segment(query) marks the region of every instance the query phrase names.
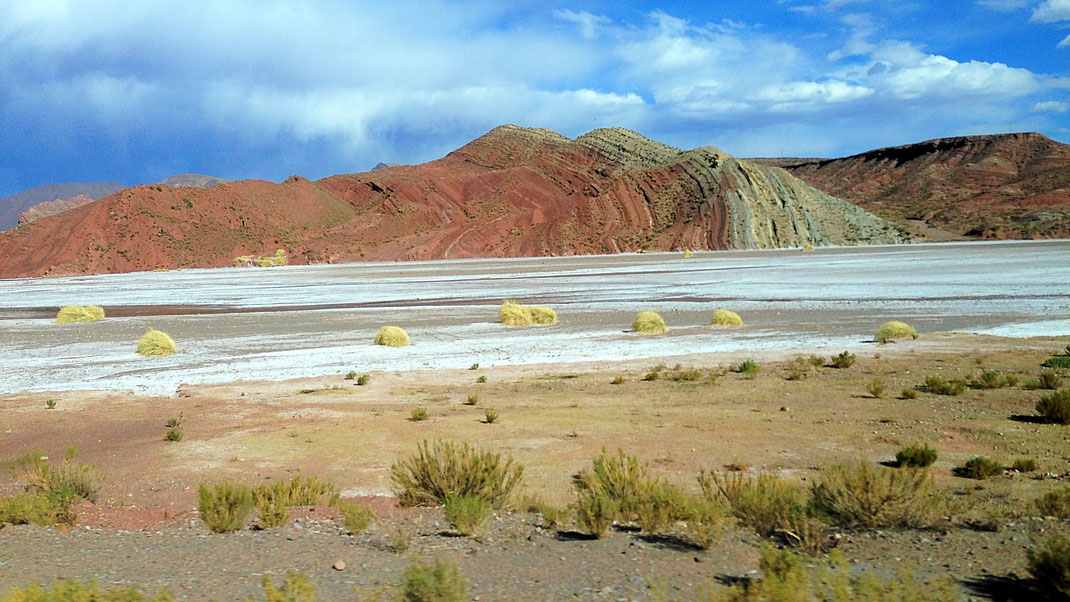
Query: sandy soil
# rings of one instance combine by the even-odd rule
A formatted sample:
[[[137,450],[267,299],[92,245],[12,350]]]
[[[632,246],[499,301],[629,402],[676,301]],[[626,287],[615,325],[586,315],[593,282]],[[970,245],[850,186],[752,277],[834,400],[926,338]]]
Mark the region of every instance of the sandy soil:
[[[420,439],[445,438],[467,441],[512,455],[525,466],[526,491],[558,504],[571,501],[570,477],[606,447],[636,453],[658,473],[691,491],[697,471],[736,462],[796,479],[811,479],[817,466],[856,459],[886,462],[902,445],[925,441],[939,450],[936,477],[960,503],[960,513],[941,532],[847,533],[841,545],[856,568],[889,575],[902,565],[924,577],[951,575],[964,592],[1025,591],[1024,551],[1044,536],[1070,531],[1066,522],[1033,519],[1030,500],[1070,479],[1070,430],[1031,419],[1039,392],[1020,386],[943,397],[921,392],[915,400],[899,399],[900,390],[919,386],[928,374],[969,377],[986,367],[1034,380],[1044,359],[1070,343],[1070,336],[1011,339],[977,335],[936,335],[885,345],[870,344],[850,369],[819,368],[800,380],[787,380],[793,357],[836,353],[838,348],[684,355],[661,361],[716,372],[751,357],[764,367],[753,379],[729,371],[713,382],[642,381],[652,364],[646,361],[492,367],[474,370],[374,371],[364,387],[339,377],[184,386],[176,397],[84,391],[3,395],[0,458],[36,448],[55,458],[70,444],[107,475],[100,507],[84,507],[73,531],[24,527],[1,529],[0,589],[62,576],[166,588],[186,599],[232,599],[255,591],[261,573],[301,569],[334,599],[353,585],[391,584],[412,559],[443,557],[458,564],[481,599],[593,598],[618,600],[650,597],[649,580],[655,577],[685,599],[712,581],[754,574],[758,539],[738,528],[710,553],[664,545],[621,531],[599,542],[575,541],[538,528],[531,514],[501,514],[481,540],[443,537],[440,510],[392,515],[388,499],[374,499],[381,525],[357,539],[342,535],[340,523],[322,508],[281,529],[224,536],[208,535],[193,513],[197,483],[227,477],[253,484],[298,473],[329,478],[349,497],[390,495],[389,465],[413,452]],[[1020,455],[1038,458],[1042,469],[1032,476],[1014,473],[979,483],[952,476],[952,468],[981,453],[1009,463]],[[392,525],[419,522],[414,555],[402,557],[384,548]],[[184,439],[176,443],[164,442],[165,420],[181,415]],[[877,399],[865,390],[873,379],[884,381],[887,393]],[[414,407],[426,407],[431,419],[417,423],[407,419]],[[17,492],[18,483],[4,478],[0,495]],[[492,425],[481,420],[488,407],[502,416]],[[967,528],[996,521],[997,532]],[[339,558],[348,564],[344,572],[329,568]],[[474,407],[461,403],[472,393],[480,398]]]

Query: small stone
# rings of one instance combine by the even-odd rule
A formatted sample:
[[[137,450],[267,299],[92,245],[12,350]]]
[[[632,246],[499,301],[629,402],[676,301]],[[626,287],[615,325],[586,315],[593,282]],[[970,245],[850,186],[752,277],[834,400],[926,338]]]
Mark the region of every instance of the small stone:
[[[790,411],[790,407],[788,406],[781,406],[779,411],[786,412]]]
[[[629,582],[640,584],[645,583],[645,578],[639,575],[632,575],[628,577]]]
[[[346,563],[342,560],[337,560],[332,566],[333,569],[337,571],[343,571],[346,567]]]

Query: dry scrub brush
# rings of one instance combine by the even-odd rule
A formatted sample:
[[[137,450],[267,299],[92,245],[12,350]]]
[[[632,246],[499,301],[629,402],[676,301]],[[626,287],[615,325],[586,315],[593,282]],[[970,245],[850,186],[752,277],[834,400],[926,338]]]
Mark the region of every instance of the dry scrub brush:
[[[236,485],[228,481],[210,485],[202,483],[199,487],[199,498],[198,511],[202,519],[211,531],[218,533],[230,533],[243,528],[247,517],[254,505],[253,495],[248,487],[244,485]]]
[[[434,505],[444,504],[448,497],[463,496],[475,496],[484,500],[494,508],[500,508],[508,502],[514,491],[521,484],[523,468],[510,457],[503,459],[500,454],[476,448],[469,445],[439,440],[432,442],[426,440],[419,443],[417,453],[409,458],[394,463],[391,468],[391,477],[399,503],[403,506]]]
[[[382,326],[374,337],[374,344],[395,347],[401,347],[409,345],[409,338],[406,332],[399,327],[393,326]]]
[[[743,325],[742,320],[738,313],[724,309],[716,309],[713,315],[710,324],[713,325],[731,327],[738,327]]]
[[[85,306],[71,305],[60,308],[57,314],[56,324],[63,324],[81,322],[87,322],[100,321],[105,319],[105,313],[102,307],[91,305]]]
[[[846,527],[860,527],[865,529],[888,528],[921,528],[933,525],[943,506],[935,493],[930,472],[923,469],[908,469],[898,470],[877,466],[864,462],[825,467],[812,489],[812,505]]]
[[[541,325],[551,325],[559,323],[555,312],[552,308],[546,307],[520,305],[506,300],[499,309],[499,317],[500,323],[510,326]]]
[[[881,325],[876,332],[875,337],[878,342],[883,344],[890,340],[909,338],[917,339],[917,332],[912,326],[900,321],[889,321]]]
[[[632,323],[632,331],[639,334],[650,335],[663,334],[668,332],[668,328],[660,315],[653,311],[641,311]]]
[[[137,349],[137,353],[143,356],[165,356],[173,354],[177,352],[177,348],[172,338],[164,332],[154,329],[148,331],[140,338]]]

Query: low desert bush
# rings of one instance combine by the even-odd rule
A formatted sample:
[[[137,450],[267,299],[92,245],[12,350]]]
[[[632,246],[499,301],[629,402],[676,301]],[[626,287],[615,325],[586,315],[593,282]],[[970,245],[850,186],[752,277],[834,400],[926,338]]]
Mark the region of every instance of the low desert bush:
[[[400,596],[400,600],[406,602],[464,602],[468,600],[467,583],[460,574],[456,566],[436,559],[433,565],[429,566],[421,563],[417,563],[407,567],[403,573]]]
[[[6,524],[30,524],[42,526],[50,526],[59,523],[65,514],[55,501],[43,494],[37,493],[23,492],[7,498],[0,498],[0,525]]]
[[[990,458],[982,456],[978,456],[969,459],[961,466],[956,469],[956,474],[962,477],[980,480],[993,476],[1000,475],[1003,471],[1003,466],[998,462]]]
[[[687,520],[691,517],[694,505],[689,497],[679,490],[666,482],[659,479],[647,479],[639,488],[635,511],[639,525],[644,532],[654,534],[662,532],[678,521]]]
[[[610,384],[614,385],[618,385],[622,384],[626,381],[625,380],[623,376],[617,375],[619,376],[614,377],[610,383]]]
[[[1066,355],[1062,356],[1054,356],[1049,358],[1043,362],[1042,366],[1049,368],[1070,369],[1070,356]]]
[[[135,588],[125,588],[101,589],[94,580],[84,584],[71,580],[57,581],[48,586],[37,584],[11,589],[6,592],[0,592],[0,599],[4,602],[146,602],[173,602],[174,598],[164,591],[154,595],[147,595]]]
[[[1035,458],[1025,457],[1016,458],[1012,465],[1012,469],[1018,472],[1024,473],[1025,472],[1032,472],[1038,470],[1039,464]]]
[[[180,426],[184,415],[180,412],[179,416],[170,416],[165,423],[165,427],[170,428],[176,428]]]
[[[567,507],[563,508],[540,502],[537,502],[529,507],[529,511],[538,514],[541,518],[541,527],[548,529],[559,529],[564,527],[568,522],[572,515],[572,509]]]
[[[466,405],[473,406],[477,404],[479,400],[478,395],[474,394],[470,394],[463,403]]]
[[[483,498],[492,508],[500,508],[507,503],[522,479],[523,468],[508,457],[503,461],[500,455],[464,444],[438,440],[431,442],[425,440],[419,444],[417,453],[408,459],[395,462],[391,468],[391,477],[400,504],[404,506],[431,505],[442,504],[448,497],[468,495]]]
[[[857,359],[856,355],[845,350],[841,353],[833,356],[831,356],[831,364],[833,368],[844,369],[852,367]]]
[[[1066,425],[1070,424],[1070,389],[1064,389],[1042,396],[1036,405],[1036,410],[1047,422],[1052,423]]]
[[[749,477],[739,472],[722,475],[703,472],[697,477],[705,499],[716,500],[720,497],[727,503],[728,511],[745,526],[750,528],[763,537],[771,537],[791,529],[793,525],[805,511],[806,497],[802,489],[771,474],[761,473],[755,477]]]
[[[683,259],[684,258],[693,258],[694,254],[692,250],[690,249],[685,249],[682,254]]]
[[[1070,519],[1070,484],[1046,493],[1035,500],[1034,505],[1039,513],[1044,516],[1050,516],[1062,519]]]
[[[366,374],[357,377],[356,383],[358,386],[362,386],[367,385],[370,380],[370,375]]]
[[[345,380],[354,380],[358,377],[357,372],[353,371],[349,371],[345,376]]]
[[[256,503],[259,514],[257,525],[260,529],[265,529],[279,527],[285,525],[289,520],[291,515],[290,506],[283,504],[281,500],[270,498],[257,498]]]
[[[920,583],[913,572],[905,569],[900,570],[894,578],[882,579],[863,572],[852,571],[843,553],[838,550],[832,550],[829,555],[829,568],[820,568],[810,590],[809,599],[837,602],[852,602],[856,601],[877,602],[919,602],[923,600],[934,602],[956,602],[961,599],[956,583],[949,577],[938,578]]]
[[[50,498],[61,508],[65,508],[81,500],[96,502],[100,493],[102,477],[97,469],[89,464],[75,462],[76,449],[72,446],[67,449],[62,463],[54,465],[41,453],[34,451],[28,452],[9,463],[9,469],[13,477],[22,483],[27,492],[42,494]]]
[[[374,520],[374,513],[368,506],[358,503],[343,501],[338,501],[337,506],[343,518],[347,531],[353,535],[359,535],[365,532]]]
[[[287,481],[278,481],[268,485],[261,485],[252,490],[253,499],[259,504],[262,499],[280,503],[286,506],[334,506],[337,502],[339,495],[334,484],[328,481],[321,480],[314,476],[304,477],[298,475]]]
[[[752,360],[745,360],[735,367],[735,372],[746,375],[751,376],[758,374],[761,370],[761,366]]]
[[[812,503],[815,508],[833,519],[842,526],[868,529],[897,527],[904,528],[919,528],[933,524],[940,506],[936,501],[930,473],[925,470],[896,470],[861,462],[832,466],[822,469],[819,478],[812,488]]]
[[[199,501],[198,510],[201,517],[211,531],[218,533],[229,533],[242,529],[254,504],[253,496],[249,488],[243,485],[236,485],[227,481],[210,485],[202,483],[199,488]]]
[[[485,375],[481,375],[476,379],[476,383],[481,384],[485,383],[487,382],[487,378]]]
[[[274,255],[260,257],[255,260],[257,267],[275,267],[287,265],[288,261],[287,254],[284,249],[277,249]]]
[[[878,379],[872,379],[866,386],[867,391],[873,398],[881,398],[885,390],[885,386],[884,382]]]
[[[617,503],[605,493],[594,493],[585,495],[581,495],[576,505],[575,514],[577,524],[582,532],[595,539],[599,539],[604,535],[620,512]]]
[[[657,371],[651,371],[644,375],[642,380],[648,382],[659,380],[661,376],[661,372]]]
[[[140,338],[137,349],[137,353],[143,356],[165,356],[173,354],[177,352],[177,348],[172,338],[164,332],[154,329],[148,331]]]
[[[736,327],[742,326],[742,320],[738,313],[724,309],[716,309],[712,317],[710,324],[719,326]]]
[[[1029,571],[1040,588],[1050,595],[1053,599],[1070,598],[1070,538],[1064,537],[1053,537],[1041,546],[1028,552],[1028,565]]]
[[[908,338],[916,339],[918,335],[915,329],[911,326],[905,323],[898,321],[890,321],[881,325],[878,329],[875,335],[876,340],[882,344],[890,340]]]
[[[473,370],[473,371],[478,369],[480,365],[479,363],[473,363],[469,368],[469,370]]]
[[[315,587],[307,576],[288,569],[283,579],[281,587],[275,587],[268,575],[261,576],[261,583],[264,593],[266,602],[314,602],[318,599],[315,594]],[[253,598],[247,598],[245,602],[250,602]]]
[[[47,410],[52,410],[56,408],[57,402],[55,399],[47,399],[46,402],[45,406]]]
[[[501,324],[512,326],[521,326],[537,324],[546,325],[558,324],[558,320],[555,312],[552,308],[535,306],[526,306],[517,304],[506,300],[499,309],[499,319]]]
[[[470,536],[478,532],[488,517],[488,503],[483,498],[473,495],[448,496],[444,503],[445,518],[456,532],[464,536]]]
[[[83,306],[71,305],[60,308],[57,314],[56,324],[63,324],[81,322],[87,322],[100,321],[105,319],[105,312],[101,307],[93,305]]]
[[[720,541],[728,521],[727,511],[720,502],[703,497],[691,498],[689,511],[686,520],[686,529],[685,533],[688,541],[700,549],[710,549]]]
[[[497,421],[499,417],[498,413],[492,410],[487,409],[484,413],[484,422],[487,424],[492,424]]]
[[[426,409],[422,407],[418,407],[411,410],[409,420],[413,422],[424,421],[428,419],[429,415]]]
[[[927,444],[922,445],[910,445],[899,450],[896,455],[896,462],[899,467],[912,468],[924,468],[930,466],[935,463],[938,458],[938,454],[936,450],[932,448]]]
[[[949,380],[939,376],[929,376],[925,378],[924,386],[927,391],[938,395],[952,396],[956,396],[960,395],[966,391],[967,385],[966,380],[955,378]]]
[[[640,334],[649,335],[663,334],[668,332],[668,328],[660,315],[652,311],[641,311],[632,323],[632,331]]]
[[[175,427],[171,427],[165,435],[164,440],[168,442],[180,442],[183,438],[183,434],[181,430]]]
[[[1046,370],[1041,373],[1036,381],[1030,381],[1028,388],[1046,390],[1054,390],[1059,389],[1062,385],[1062,381],[1058,374],[1051,370]]]
[[[623,515],[629,517],[638,511],[642,488],[650,480],[647,464],[641,464],[635,456],[631,456],[619,449],[616,456],[609,455],[603,447],[601,455],[593,460],[591,468],[582,470],[573,477],[573,485],[580,498],[603,496],[610,500]]]
[[[903,388],[900,394],[900,398],[906,400],[912,400],[917,398],[917,390],[912,388]]]
[[[694,368],[684,370],[682,369],[673,371],[669,377],[672,381],[677,382],[683,381],[686,382],[694,382],[702,379],[703,373],[701,370]]]
[[[983,370],[974,380],[974,386],[983,389],[998,389],[1007,386],[1015,386],[1018,381],[1017,376],[1010,374],[1003,374],[994,370]]]
[[[406,332],[399,327],[393,326],[382,326],[374,337],[374,344],[393,347],[401,347],[409,345],[409,338]]]

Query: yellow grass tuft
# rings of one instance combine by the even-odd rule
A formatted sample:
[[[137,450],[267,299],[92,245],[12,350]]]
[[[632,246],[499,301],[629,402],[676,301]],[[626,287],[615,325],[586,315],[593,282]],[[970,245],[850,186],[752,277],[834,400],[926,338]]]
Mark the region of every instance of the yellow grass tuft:
[[[633,332],[646,335],[661,334],[668,332],[668,328],[660,315],[652,311],[643,311],[638,314],[633,323],[632,328]]]
[[[275,267],[287,265],[287,255],[285,249],[278,249],[273,256],[264,256],[257,259],[256,263],[258,267]]]
[[[683,252],[682,257],[685,258],[691,258],[695,255],[691,249],[685,249]]]
[[[814,248],[811,243],[807,242],[803,246],[801,250],[804,252],[813,252]]]
[[[409,338],[406,332],[399,327],[393,326],[383,326],[378,331],[374,339],[374,343],[378,345],[382,345],[394,347],[401,347],[409,345]]]
[[[499,309],[499,319],[502,324],[512,326],[520,326],[536,324],[547,325],[557,324],[558,320],[555,312],[552,308],[535,306],[524,306],[506,300]]]
[[[139,341],[137,353],[144,356],[164,356],[173,354],[177,352],[177,348],[172,338],[164,332],[154,329],[146,332]]]
[[[711,320],[711,325],[738,327],[743,324],[740,316],[735,312],[724,309],[716,309]]]
[[[100,321],[105,319],[105,312],[101,307],[92,305],[84,306],[71,305],[62,307],[57,314],[56,324],[62,324],[78,322],[85,322]]]
[[[915,339],[918,337],[916,330],[911,326],[905,323],[898,321],[890,321],[881,325],[877,331],[875,337],[879,343],[884,343],[889,340],[900,339],[909,337]]]

